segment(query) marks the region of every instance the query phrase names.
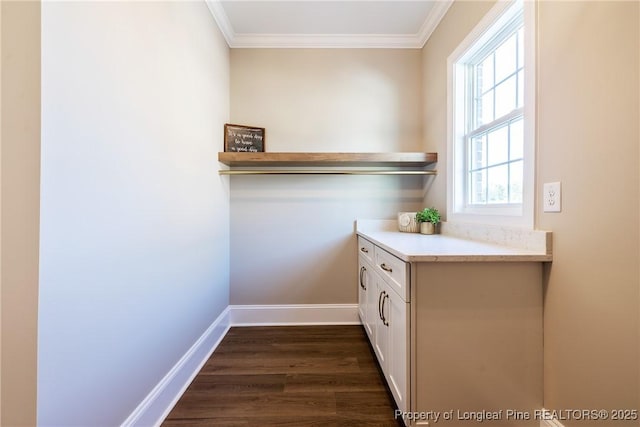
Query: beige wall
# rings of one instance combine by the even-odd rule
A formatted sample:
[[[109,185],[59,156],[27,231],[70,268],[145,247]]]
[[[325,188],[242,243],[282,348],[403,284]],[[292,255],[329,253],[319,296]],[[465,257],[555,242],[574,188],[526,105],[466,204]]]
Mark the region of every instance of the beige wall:
[[[415,49],[394,50],[390,49],[231,49],[231,119],[236,122],[266,127],[266,151],[412,151],[420,148],[422,125],[421,121],[422,101],[420,96],[421,80],[420,51]]]
[[[231,304],[307,304],[356,303],[356,246],[353,237],[353,223],[356,218],[393,218],[399,210],[415,210],[421,206],[423,194],[421,177],[364,176],[236,176],[231,179]],[[231,51],[231,122],[266,127],[266,151],[420,151],[422,126],[420,50],[286,49],[237,49]]]
[[[8,426],[33,426],[36,422],[36,374],[38,285],[40,144],[40,2],[2,2],[1,4],[2,104],[2,111],[1,220],[2,272],[1,305],[2,319],[1,394],[2,417],[0,424]]]
[[[538,210],[538,227],[554,231],[554,262],[549,272],[545,301],[545,405],[550,408],[634,408],[638,403],[638,338],[639,246],[638,229],[639,171],[638,154],[640,135],[639,129],[640,23],[638,16],[639,2],[543,2],[539,4],[538,111],[538,188],[545,182],[560,180],[563,187],[563,211],[559,214],[545,214]],[[625,424],[611,422],[606,425],[637,425],[637,421]],[[567,427],[580,424],[566,422]]]
[[[446,220],[446,209],[447,203],[446,194],[448,157],[447,152],[447,58],[491,7],[494,2],[478,1],[455,1],[423,49],[422,63],[423,67],[424,134],[424,149],[429,152],[438,152],[438,168],[440,172],[431,183],[426,198],[426,204],[438,208]]]
[[[639,4],[634,2],[544,2],[538,3],[538,77],[537,192],[544,182],[562,181],[563,209],[559,214],[544,213],[537,207],[537,227],[554,232],[554,262],[547,272],[545,286],[544,405],[550,409],[613,408],[637,408],[639,400],[638,302],[640,285],[639,262],[639,128]],[[456,2],[423,50],[425,109],[425,143],[427,150],[438,150],[440,162],[445,162],[446,137],[446,60],[450,53],[490,7],[492,3]],[[440,174],[426,197],[426,202],[444,208],[446,200],[445,178]],[[565,427],[587,424],[565,419]],[[619,425],[638,425],[636,421]],[[618,425],[608,420],[607,426]]]
[[[1,302],[2,290],[2,244],[1,240],[2,220],[2,131],[1,133],[2,125],[2,56],[1,52],[2,40],[2,8],[0,5],[0,300]],[[1,375],[2,367],[2,305],[0,301],[0,425],[2,421],[2,384]]]

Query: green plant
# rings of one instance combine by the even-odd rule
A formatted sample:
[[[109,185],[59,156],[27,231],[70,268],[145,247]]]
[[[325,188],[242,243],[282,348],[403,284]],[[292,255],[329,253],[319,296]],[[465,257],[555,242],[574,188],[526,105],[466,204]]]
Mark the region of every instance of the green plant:
[[[440,213],[437,209],[432,207],[433,208],[426,208],[421,211],[417,212],[416,217],[416,221],[420,223],[423,222],[429,222],[435,225],[439,223],[441,219]]]

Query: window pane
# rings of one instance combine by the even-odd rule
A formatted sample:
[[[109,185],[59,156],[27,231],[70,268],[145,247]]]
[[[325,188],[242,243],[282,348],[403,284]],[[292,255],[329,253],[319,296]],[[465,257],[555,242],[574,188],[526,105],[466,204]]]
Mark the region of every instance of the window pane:
[[[466,179],[454,180],[465,188],[455,188],[455,196],[464,195],[462,200],[456,199],[456,205],[471,213],[481,212],[485,208],[479,205],[490,205],[486,212],[497,212],[501,207],[496,206],[523,202],[524,135],[521,109],[524,105],[524,48],[522,16],[514,16],[512,20],[503,26],[491,30],[486,44],[473,46],[464,56],[468,61],[457,63],[456,73],[464,71],[464,84],[459,84],[460,95],[456,95],[455,102],[459,102],[463,96],[465,105],[455,109],[462,117],[455,116],[465,122],[466,135],[455,135],[465,139],[465,152],[455,158],[464,159],[464,164],[456,163],[456,168]]]
[[[517,33],[518,37],[518,68],[522,68],[524,64],[524,29],[522,26]]]
[[[510,78],[496,87],[495,92],[496,92],[495,107],[495,114],[496,118],[502,117],[503,115],[507,114],[516,108],[516,77],[515,75]]]
[[[472,172],[470,175],[470,181],[469,185],[470,191],[470,203],[475,204],[486,204],[486,168],[476,172]]]
[[[493,109],[493,90],[483,95],[480,103],[478,103],[477,120],[477,126],[490,122],[494,120]]]
[[[518,91],[517,95],[518,99],[517,104],[517,108],[519,108],[523,106],[524,102],[524,73],[525,72],[522,71],[518,72],[518,84],[517,91]]]
[[[503,166],[492,167],[487,170],[487,186],[488,198],[487,203],[508,203],[508,184],[509,174],[508,165],[501,165]]]
[[[488,164],[489,166],[501,163],[508,162],[508,158],[509,130],[507,126],[491,131],[487,136],[488,140]]]
[[[521,160],[510,164],[510,194],[509,201],[512,203],[522,203],[523,197],[523,161]]]
[[[523,119],[521,118],[510,124],[510,160],[519,159],[523,158],[523,145],[524,147],[523,138],[524,135],[523,130]]]
[[[517,54],[516,47],[516,34],[514,34],[509,38],[495,51],[495,76],[496,82],[499,82],[517,70],[516,55]]]
[[[486,135],[481,135],[483,136],[474,137],[471,144],[470,157],[471,162],[470,167],[472,169],[476,169],[486,167]]]
[[[482,62],[478,66],[478,87],[480,88],[480,92],[483,93],[491,89],[494,85],[493,71],[494,71],[493,63],[493,59],[494,55],[491,54]]]

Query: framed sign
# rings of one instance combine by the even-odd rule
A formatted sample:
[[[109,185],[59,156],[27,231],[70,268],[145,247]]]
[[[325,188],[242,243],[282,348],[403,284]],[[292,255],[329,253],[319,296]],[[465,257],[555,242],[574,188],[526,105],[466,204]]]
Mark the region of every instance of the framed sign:
[[[224,152],[265,152],[265,128],[244,126],[243,125],[229,124],[225,124],[224,129]]]

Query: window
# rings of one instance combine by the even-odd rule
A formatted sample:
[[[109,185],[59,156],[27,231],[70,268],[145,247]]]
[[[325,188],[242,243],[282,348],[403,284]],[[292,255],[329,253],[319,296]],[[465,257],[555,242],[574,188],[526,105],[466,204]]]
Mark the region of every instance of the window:
[[[448,219],[533,227],[533,129],[532,122],[533,80],[531,74],[533,58],[527,22],[528,13],[522,1],[498,3],[449,58],[450,81],[449,88],[449,140],[450,166]]]

